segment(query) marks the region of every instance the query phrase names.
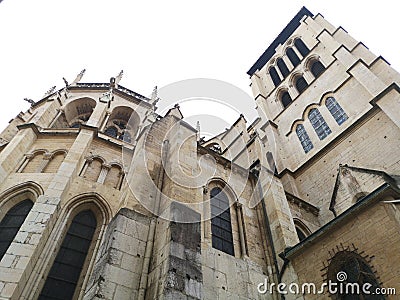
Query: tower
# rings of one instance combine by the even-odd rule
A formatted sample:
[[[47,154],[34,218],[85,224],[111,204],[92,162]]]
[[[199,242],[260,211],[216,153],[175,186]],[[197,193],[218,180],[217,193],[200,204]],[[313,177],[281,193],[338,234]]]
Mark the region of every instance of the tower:
[[[386,286],[396,286],[393,276],[388,274],[394,265],[393,254],[399,247],[397,234],[393,235],[380,226],[398,227],[398,206],[383,201],[398,198],[398,184],[396,179],[399,172],[399,162],[394,150],[399,147],[399,75],[383,58],[372,54],[363,43],[357,41],[341,27],[336,28],[319,14],[315,15],[303,7],[289,23],[249,70],[251,85],[261,120],[257,125],[261,139],[268,140],[271,136],[277,145],[274,157],[278,176],[282,182],[300,243],[293,247],[286,243],[287,248],[281,254],[290,269],[285,272],[296,274],[298,282],[312,282],[321,284],[330,280],[337,282],[334,272],[344,271],[349,272],[349,260],[357,263],[360,269],[365,267],[372,278],[379,273],[379,279],[371,279],[372,286],[377,286],[379,280]],[[363,242],[362,236],[374,236],[370,243]],[[376,245],[388,244],[385,250]],[[388,243],[389,236],[393,239]]]

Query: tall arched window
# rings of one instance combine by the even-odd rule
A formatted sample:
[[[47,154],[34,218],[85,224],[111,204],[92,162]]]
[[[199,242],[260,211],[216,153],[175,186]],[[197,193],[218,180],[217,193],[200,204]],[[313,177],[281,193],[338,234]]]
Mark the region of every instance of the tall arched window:
[[[0,261],[4,255],[14,239],[27,216],[33,206],[33,202],[28,199],[17,204],[9,210],[0,223]]]
[[[272,67],[269,69],[269,73],[272,80],[275,86],[275,87],[279,85],[281,81],[281,80],[275,68],[276,67]]]
[[[211,207],[211,220],[212,242],[212,247],[234,256],[234,251],[232,231],[231,221],[229,200],[226,194],[219,188],[217,187],[212,189],[210,193],[211,199],[210,203]]]
[[[303,76],[298,76],[295,82],[295,84],[296,88],[300,94],[308,87],[308,83],[306,81]]]
[[[294,43],[294,45],[295,45],[297,49],[303,57],[307,56],[307,54],[311,51],[308,48],[300,38],[297,38]]]
[[[277,65],[283,77],[286,77],[290,72],[285,63],[283,59],[281,58],[280,57],[277,61]]]
[[[313,74],[315,78],[319,77],[321,73],[322,74],[325,70],[325,69],[324,65],[318,60],[316,60],[312,62],[310,69],[311,73]]]
[[[300,64],[300,60],[296,53],[295,52],[292,48],[288,48],[286,51],[286,54],[291,62],[293,66],[294,67],[295,67]]]
[[[289,91],[286,91],[282,93],[281,98],[281,102],[284,108],[286,108],[292,101],[292,99],[289,93],[287,92]]]
[[[328,97],[326,101],[326,105],[331,114],[339,125],[340,125],[349,118],[342,108],[337,102],[334,97]]]
[[[356,289],[354,293],[350,294],[353,290],[339,289],[338,287],[336,294],[330,296],[336,300],[362,300],[366,299],[385,300],[385,296],[373,293],[380,285],[373,271],[363,257],[352,251],[345,250],[337,253],[332,258],[328,267],[328,279],[333,283],[341,284],[345,287],[351,285]],[[371,294],[364,294],[363,288],[366,284],[370,284],[368,290]],[[343,275],[340,277],[337,275],[339,274]],[[342,277],[344,279],[339,281]]]
[[[46,281],[38,299],[72,299],[86,259],[90,245],[92,241],[97,224],[96,218],[91,210],[84,210],[77,214],[74,218],[63,241],[48,275]]]
[[[307,132],[302,124],[298,124],[296,128],[296,133],[298,137],[305,152],[306,153],[308,153],[313,147],[313,145],[307,133]]]
[[[317,108],[314,108],[310,110],[308,117],[320,140],[322,140],[328,136],[331,132],[330,128],[329,127],[322,116]]]

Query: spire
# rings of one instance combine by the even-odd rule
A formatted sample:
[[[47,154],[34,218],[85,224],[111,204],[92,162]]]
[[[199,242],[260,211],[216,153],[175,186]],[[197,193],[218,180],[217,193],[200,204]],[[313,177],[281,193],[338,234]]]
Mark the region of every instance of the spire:
[[[117,86],[121,80],[123,75],[123,70],[121,70],[119,74],[115,77],[115,85]]]
[[[197,141],[200,141],[200,121],[197,121],[196,125],[197,135]]]
[[[158,89],[156,85],[153,89],[153,91],[151,97],[150,104],[151,104],[155,107],[158,102],[161,99],[158,96]]]
[[[83,76],[86,71],[86,69],[83,69],[76,77],[72,83],[71,84],[71,85],[75,85],[77,83],[81,80]]]

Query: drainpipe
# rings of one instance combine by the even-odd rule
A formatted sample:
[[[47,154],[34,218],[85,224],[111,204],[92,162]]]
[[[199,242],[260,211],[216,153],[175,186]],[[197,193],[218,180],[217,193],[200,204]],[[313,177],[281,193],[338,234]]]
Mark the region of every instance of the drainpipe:
[[[260,195],[265,224],[264,225],[267,232],[267,237],[268,243],[271,247],[272,253],[273,264],[275,271],[273,274],[274,279],[278,284],[281,283],[281,278],[279,278],[279,273],[280,273],[275,250],[274,243],[272,237],[272,233],[268,216],[265,203],[265,199],[264,199],[262,187],[260,186],[259,179],[259,174],[257,170],[254,169],[250,172],[256,177],[257,181],[256,185]],[[273,299],[278,300],[279,300],[279,297],[277,292],[273,293],[272,294]],[[283,294],[282,296],[281,294],[281,299],[285,299]]]

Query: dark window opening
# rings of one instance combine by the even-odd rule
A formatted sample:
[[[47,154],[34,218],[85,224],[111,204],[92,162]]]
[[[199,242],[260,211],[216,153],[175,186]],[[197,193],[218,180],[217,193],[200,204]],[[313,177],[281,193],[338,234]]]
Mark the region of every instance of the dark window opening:
[[[277,65],[283,77],[286,77],[290,72],[285,63],[283,59],[281,58],[280,57],[277,61]]]
[[[329,111],[334,118],[338,125],[340,125],[348,119],[348,117],[347,115],[337,101],[332,97],[328,97],[326,101],[326,105]]]
[[[281,80],[275,68],[276,67],[272,67],[269,69],[269,73],[272,80],[275,86],[275,87],[279,85],[281,82]]]
[[[303,57],[307,56],[307,54],[311,51],[308,48],[300,38],[299,38],[295,40],[294,45],[295,45],[297,49]]]
[[[283,107],[286,108],[292,101],[292,99],[289,93],[287,91],[283,93],[282,92],[281,100]]]
[[[40,295],[38,299],[58,299],[67,300],[72,299],[85,261],[87,256],[90,245],[92,241],[97,224],[96,219],[92,211],[86,210],[79,213],[74,217],[66,235],[58,252]]]
[[[313,148],[313,145],[309,137],[307,132],[302,124],[298,124],[296,128],[296,133],[300,141],[304,151],[307,153]]]
[[[25,220],[33,205],[33,202],[28,199],[17,204],[9,210],[2,220],[0,224],[0,260],[2,259],[18,232],[20,228]]]
[[[296,83],[295,84],[296,88],[300,94],[308,87],[308,83],[306,81],[303,76],[301,76],[296,79]]]
[[[105,131],[105,135],[106,134],[113,137],[117,137],[118,131],[114,126],[112,126],[108,127]]]
[[[322,116],[317,108],[314,108],[310,110],[309,115],[308,117],[320,140],[322,140],[328,136],[331,132],[330,128],[329,127]]]
[[[219,188],[213,188],[210,193],[211,199],[210,203],[211,207],[211,219],[212,243],[212,247],[234,256],[234,251],[230,211],[229,200],[225,193]]]
[[[296,53],[295,52],[292,48],[288,48],[286,51],[286,54],[291,62],[293,66],[294,67],[295,67],[300,64],[300,60]]]
[[[311,68],[311,72],[314,76],[316,78],[320,76],[325,70],[325,68],[321,62],[320,61],[316,61],[312,63]]]

